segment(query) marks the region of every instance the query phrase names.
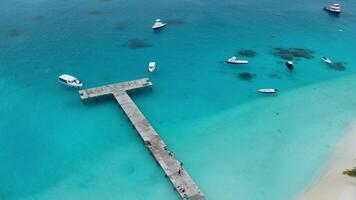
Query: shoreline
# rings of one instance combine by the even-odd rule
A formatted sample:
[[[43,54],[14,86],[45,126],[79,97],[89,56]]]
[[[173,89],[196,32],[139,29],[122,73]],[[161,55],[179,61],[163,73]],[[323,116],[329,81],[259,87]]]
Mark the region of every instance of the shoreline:
[[[346,132],[342,138],[338,141],[330,155],[327,162],[323,168],[322,166],[321,172],[315,179],[307,189],[299,195],[296,200],[356,200],[356,178],[349,177],[342,174],[343,170],[350,169],[356,167],[356,123],[354,120],[346,130]]]

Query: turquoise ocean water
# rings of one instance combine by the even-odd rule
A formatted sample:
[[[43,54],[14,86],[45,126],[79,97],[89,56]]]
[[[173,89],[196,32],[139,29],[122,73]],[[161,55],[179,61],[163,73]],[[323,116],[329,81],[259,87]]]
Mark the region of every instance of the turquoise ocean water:
[[[153,91],[135,94],[133,98],[176,156],[185,163],[187,169],[209,199],[236,199],[277,200],[294,199],[311,183],[326,160],[329,153],[355,114],[356,97],[355,88],[356,19],[356,2],[349,0],[341,1],[345,12],[339,17],[332,16],[321,9],[330,1],[264,0],[182,0],[178,1],[158,0],[149,1],[139,0],[74,0],[70,1],[56,0],[1,0],[0,5],[0,81],[1,96],[0,113],[0,200],[84,199],[180,199],[155,163],[113,100],[105,100],[85,105],[80,102],[77,91],[59,84],[56,77],[62,73],[72,74],[83,80],[86,88],[145,77],[149,77],[154,85]],[[286,70],[282,59],[271,54],[274,48],[303,48],[312,50],[314,58],[295,60],[296,66],[293,74]],[[258,52],[248,65],[240,66],[227,65],[223,61],[241,49],[248,49]],[[338,62],[345,62],[345,70],[330,69],[318,58],[324,55]],[[270,97],[257,94],[256,89],[274,86],[281,91],[279,95]],[[168,22],[168,27],[158,32],[152,32],[151,27],[155,18],[160,18]],[[157,70],[151,74],[146,71],[150,60],[157,61]],[[238,75],[244,72],[253,73],[252,80],[241,80]]]

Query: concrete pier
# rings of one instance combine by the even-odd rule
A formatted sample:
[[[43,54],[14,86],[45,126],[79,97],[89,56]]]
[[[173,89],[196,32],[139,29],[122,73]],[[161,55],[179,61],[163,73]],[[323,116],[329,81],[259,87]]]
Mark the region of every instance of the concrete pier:
[[[151,153],[154,158],[164,171],[165,175],[169,178],[175,189],[183,199],[196,200],[205,200],[206,198],[199,188],[178,160],[174,156],[170,155],[164,142],[145,117],[127,93],[128,91],[143,88],[151,88],[152,84],[147,77],[146,78],[125,82],[88,89],[80,90],[79,92],[81,100],[84,101],[91,98],[96,98],[102,96],[113,95],[121,107],[142,139],[145,145]]]

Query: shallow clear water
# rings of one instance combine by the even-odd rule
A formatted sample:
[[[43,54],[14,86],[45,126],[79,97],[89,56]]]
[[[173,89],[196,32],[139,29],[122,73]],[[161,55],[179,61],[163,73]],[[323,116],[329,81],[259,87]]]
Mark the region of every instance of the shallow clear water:
[[[86,88],[149,76],[154,85],[154,91],[135,94],[133,98],[176,156],[184,162],[191,175],[209,199],[291,199],[303,190],[317,174],[328,153],[353,115],[354,98],[352,88],[355,62],[352,58],[356,51],[355,24],[356,2],[343,0],[344,12],[340,17],[330,16],[321,9],[328,2],[319,0],[313,2],[290,0],[281,2],[276,0],[212,1],[189,0],[181,1],[142,1],[102,0],[46,1],[2,0],[0,4],[0,88],[2,92],[0,130],[0,199],[178,199],[169,182],[155,163],[113,100],[104,100],[94,104],[82,105],[77,92],[58,83],[56,77],[62,73],[72,74],[83,80]],[[293,73],[288,72],[279,58],[271,54],[273,48],[306,48],[314,51],[314,59],[295,60],[296,68]],[[258,52],[255,58],[249,58],[250,64],[243,66],[226,65],[223,61],[241,49],[250,49]],[[331,70],[318,58],[325,55],[338,62],[346,62],[346,71]],[[256,94],[256,88],[275,87],[281,90],[280,96],[268,97]],[[168,27],[158,32],[151,32],[153,20],[158,17],[169,22]],[[147,63],[152,60],[157,61],[157,70],[152,74],[147,74]],[[242,72],[249,72],[255,75],[251,81],[240,80],[237,75]],[[132,48],[130,40],[142,48]]]

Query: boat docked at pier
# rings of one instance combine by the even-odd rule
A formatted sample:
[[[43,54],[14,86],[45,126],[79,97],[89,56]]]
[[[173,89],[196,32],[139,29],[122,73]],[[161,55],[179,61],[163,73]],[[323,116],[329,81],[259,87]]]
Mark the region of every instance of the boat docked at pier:
[[[79,88],[83,86],[83,83],[75,77],[67,74],[64,74],[60,75],[58,79],[59,79],[59,82],[65,85],[72,87]]]

